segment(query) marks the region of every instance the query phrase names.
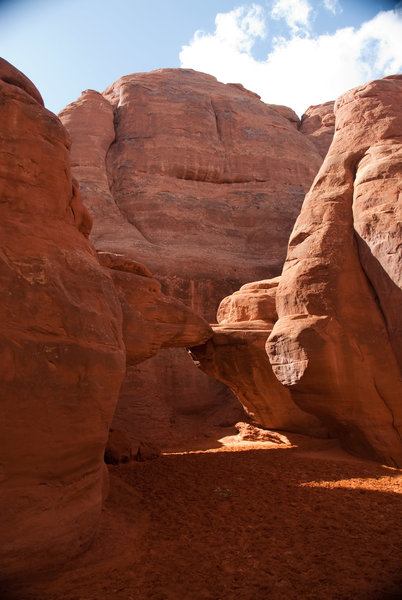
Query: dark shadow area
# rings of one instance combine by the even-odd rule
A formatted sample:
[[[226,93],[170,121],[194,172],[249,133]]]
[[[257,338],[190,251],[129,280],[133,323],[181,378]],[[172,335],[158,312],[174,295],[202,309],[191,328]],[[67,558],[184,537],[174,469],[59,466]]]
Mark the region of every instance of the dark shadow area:
[[[389,335],[390,342],[401,370],[402,367],[402,290],[390,277],[376,257],[372,254],[371,250],[366,241],[355,232],[361,264],[379,310],[382,316]]]
[[[66,567],[64,572],[30,584],[29,589],[6,596],[1,600],[164,600],[371,600],[399,600],[402,587],[401,539],[402,472],[365,461],[314,460],[298,453],[298,448],[165,455],[156,460],[110,468],[111,490],[97,535],[89,552]]]

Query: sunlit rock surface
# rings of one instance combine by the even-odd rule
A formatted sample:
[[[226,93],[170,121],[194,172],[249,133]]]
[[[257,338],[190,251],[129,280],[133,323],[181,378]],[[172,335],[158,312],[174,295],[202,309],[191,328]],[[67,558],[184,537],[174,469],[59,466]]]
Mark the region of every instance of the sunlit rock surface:
[[[72,137],[72,170],[80,184],[84,202],[95,220],[91,239],[97,248],[126,255],[147,265],[162,284],[163,291],[183,301],[197,313],[212,322],[221,299],[248,281],[279,275],[285,258],[288,238],[304,198],[322,162],[322,157],[314,142],[298,130],[300,123],[296,114],[287,107],[263,104],[257,95],[238,85],[223,85],[211,76],[190,70],[167,69],[122,77],[102,93],[86,90],[80,98],[61,111],[60,117]],[[127,408],[132,393],[131,417],[140,398],[134,388],[145,390],[148,407],[168,401],[170,418],[159,424],[168,435],[178,435],[178,430],[171,426],[177,415],[172,400],[183,408],[187,401],[190,413],[198,404],[200,417],[205,418],[215,411],[216,423],[224,421],[231,412],[235,421],[245,418],[238,414],[237,402],[224,387],[193,368],[184,351],[164,352],[166,363],[159,356],[130,371],[125,384],[124,404]],[[149,388],[148,381],[155,372],[159,373],[158,383]]]
[[[401,213],[400,190],[402,144],[402,76],[393,76],[358,87],[341,96],[335,104],[336,134],[325,161],[307,197],[290,239],[287,258],[277,293],[278,318],[267,344],[268,356],[278,380],[289,388],[296,403],[303,409],[318,417],[328,428],[352,452],[393,465],[402,466],[402,420],[401,349],[402,338],[401,245]]]

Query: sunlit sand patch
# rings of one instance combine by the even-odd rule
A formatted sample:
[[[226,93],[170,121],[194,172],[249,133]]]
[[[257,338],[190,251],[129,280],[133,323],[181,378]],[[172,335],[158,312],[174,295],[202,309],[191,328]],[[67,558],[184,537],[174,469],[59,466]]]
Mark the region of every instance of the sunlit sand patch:
[[[332,481],[317,481],[303,482],[298,484],[299,487],[317,487],[330,489],[333,488],[337,488],[363,490],[367,490],[371,491],[377,488],[381,488],[381,491],[387,491],[387,487],[391,493],[402,494],[402,471],[391,467],[386,467],[382,467],[390,471],[390,475],[381,476],[369,478],[364,478],[343,479]]]

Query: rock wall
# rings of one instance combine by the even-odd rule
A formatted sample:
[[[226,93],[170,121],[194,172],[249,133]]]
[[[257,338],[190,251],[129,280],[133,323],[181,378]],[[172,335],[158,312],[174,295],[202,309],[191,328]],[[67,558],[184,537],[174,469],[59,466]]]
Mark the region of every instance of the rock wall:
[[[155,353],[160,347],[183,346],[207,340],[212,333],[208,324],[179,302],[163,295],[159,284],[145,267],[124,256],[107,253],[97,254],[88,239],[92,220],[81,202],[78,186],[71,177],[68,134],[57,117],[45,109],[39,93],[25,76],[4,60],[0,60],[0,214],[0,281],[3,292],[0,307],[1,458],[0,463],[0,596],[4,597],[5,580],[28,577],[38,570],[61,564],[86,549],[95,531],[107,485],[104,451],[126,364],[132,365]]]
[[[72,137],[72,171],[79,182],[85,204],[95,220],[91,240],[98,249],[123,253],[148,265],[162,283],[165,292],[182,300],[196,312],[212,322],[221,299],[249,280],[279,275],[285,257],[288,238],[304,197],[323,160],[314,142],[298,130],[300,123],[295,113],[286,107],[264,104],[259,97],[240,86],[219,84],[214,77],[189,70],[167,69],[148,73],[133,74],[120,79],[101,94],[90,90],[60,112],[60,117]],[[202,397],[215,397],[214,411],[219,422],[229,410],[238,415],[234,398],[229,409],[229,391],[193,368],[184,353],[169,351],[169,361],[163,366],[160,358],[149,360],[138,369],[133,369],[125,389],[147,389],[149,407],[175,395],[182,407],[189,398],[188,391],[197,389],[201,401],[199,418],[206,414]],[[157,385],[150,390],[148,382],[157,370],[160,376]],[[172,378],[172,363],[178,370]],[[133,404],[138,404],[138,397],[133,396]],[[224,408],[220,402],[226,397]]]
[[[315,146],[323,159],[324,159],[332,142],[334,134],[335,123],[334,108],[335,102],[331,101],[315,106],[310,106],[302,116],[299,127],[299,131],[305,135]]]
[[[214,77],[189,70],[165,69],[148,73],[133,74],[120,79],[101,94],[90,90],[60,112],[60,117],[72,137],[72,170],[79,183],[85,204],[95,219],[92,238],[97,248],[123,253],[148,265],[169,291],[192,306],[195,311],[212,321],[220,300],[250,278],[250,274],[263,276],[279,274],[285,258],[288,238],[304,197],[323,161],[314,143],[298,131],[299,119],[289,108],[261,103],[258,96],[239,86],[220,84]]]
[[[218,311],[219,326],[214,326],[214,335],[207,343],[192,350],[202,369],[227,383],[264,426],[297,431],[311,435],[329,435],[340,439],[346,449],[356,454],[394,466],[402,466],[402,414],[401,347],[402,343],[401,226],[400,180],[402,148],[402,76],[394,76],[366,84],[343,95],[335,104],[336,134],[324,162],[305,201],[290,238],[287,257],[281,276],[276,279],[250,283],[223,300]],[[323,123],[332,110],[332,102],[322,107],[310,107],[302,121],[306,134],[326,138]],[[270,364],[265,361],[262,347],[264,335],[269,335],[266,347]]]
[[[69,558],[86,547],[94,531],[101,507],[105,487],[103,456],[108,430],[125,370],[125,355],[122,337],[121,310],[111,278],[99,264],[94,249],[79,229],[88,219],[72,181],[69,163],[69,136],[55,115],[44,109],[39,94],[25,77],[5,61],[1,61],[0,168],[1,230],[0,278],[3,291],[0,305],[1,451],[0,509],[2,513],[0,559],[2,576]]]
[[[402,338],[401,237],[400,171],[402,147],[402,76],[394,76],[370,83],[352,90],[339,98],[335,105],[336,135],[321,169],[306,199],[290,239],[288,252],[277,294],[278,319],[268,340],[267,351],[273,369],[279,381],[289,388],[296,403],[304,410],[317,416],[349,451],[393,465],[402,466],[402,423],[401,344]]]

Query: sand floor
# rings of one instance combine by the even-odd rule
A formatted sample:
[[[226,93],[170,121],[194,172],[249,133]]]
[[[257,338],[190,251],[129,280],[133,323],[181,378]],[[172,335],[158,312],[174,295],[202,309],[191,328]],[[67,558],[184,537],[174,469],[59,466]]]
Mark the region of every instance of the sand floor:
[[[194,442],[192,451],[173,449],[156,460],[110,467],[110,492],[95,541],[85,555],[67,565],[64,572],[55,576],[49,575],[16,596],[20,600],[358,600],[394,600],[402,598],[402,471],[351,457],[330,440],[314,440],[294,435],[284,444],[259,441],[244,441],[241,436],[223,437],[219,441],[219,432]]]

